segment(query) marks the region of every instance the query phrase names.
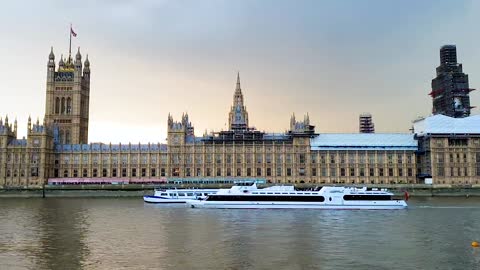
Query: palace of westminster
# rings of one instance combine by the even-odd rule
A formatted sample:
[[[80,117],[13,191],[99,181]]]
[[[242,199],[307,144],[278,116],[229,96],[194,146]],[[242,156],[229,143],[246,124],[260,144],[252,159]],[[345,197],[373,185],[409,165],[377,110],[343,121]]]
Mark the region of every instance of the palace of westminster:
[[[0,120],[0,187],[42,186],[50,179],[72,179],[76,181],[102,179],[134,179],[147,182],[160,179],[263,179],[269,183],[362,184],[426,183],[441,184],[471,185],[480,183],[480,115],[470,116],[470,103],[468,77],[462,70],[462,64],[457,63],[456,46],[446,45],[440,48],[440,64],[436,70],[437,76],[432,81],[433,112],[431,116],[414,121],[412,132],[403,134],[393,133],[326,134],[316,132],[307,114],[300,120],[293,115],[290,119],[289,130],[283,133],[267,133],[251,128],[238,75],[228,119],[229,130],[196,136],[187,113],[177,122],[169,114],[167,144],[116,144],[88,143],[90,80],[91,71],[88,56],[83,63],[79,50],[74,57],[62,58],[57,64],[52,48],[47,63],[46,104],[43,123],[29,121],[27,138],[17,139],[17,122],[11,123],[7,117]]]

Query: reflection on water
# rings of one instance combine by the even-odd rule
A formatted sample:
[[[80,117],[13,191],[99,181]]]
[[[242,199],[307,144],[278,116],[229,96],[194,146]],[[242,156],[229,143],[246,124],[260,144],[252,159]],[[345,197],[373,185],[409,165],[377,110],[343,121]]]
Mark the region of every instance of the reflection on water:
[[[480,240],[480,198],[421,198],[410,201],[410,209],[403,211],[340,211],[310,210],[243,210],[191,209],[181,205],[168,206],[144,204],[141,199],[0,199],[0,260],[2,269],[222,269],[433,269],[476,269],[480,263],[480,250],[470,247],[471,240]]]
[[[0,260],[6,269],[14,268],[41,269],[65,269],[66,264],[71,269],[82,269],[82,264],[88,251],[83,242],[85,235],[84,228],[88,222],[81,204],[72,204],[67,200],[50,199],[46,200],[36,199],[8,199],[1,200],[0,219]]]
[[[39,248],[45,252],[38,258],[39,266],[46,269],[65,269],[66,264],[71,269],[82,269],[82,265],[89,251],[84,242],[89,221],[86,210],[82,203],[75,203],[75,200],[55,199],[49,199],[47,200],[38,200],[38,208],[36,213],[34,222],[37,228],[35,230],[39,236]]]

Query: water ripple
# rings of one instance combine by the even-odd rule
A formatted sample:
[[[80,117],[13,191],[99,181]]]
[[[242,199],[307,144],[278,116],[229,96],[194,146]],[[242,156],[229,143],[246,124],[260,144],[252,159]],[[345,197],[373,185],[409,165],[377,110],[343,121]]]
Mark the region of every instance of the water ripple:
[[[2,269],[350,269],[476,269],[480,262],[480,250],[470,247],[471,241],[480,239],[480,200],[473,198],[423,198],[410,200],[410,209],[403,211],[354,211],[282,210],[243,210],[191,209],[182,205],[162,206],[145,204],[139,199],[0,199],[0,259]]]

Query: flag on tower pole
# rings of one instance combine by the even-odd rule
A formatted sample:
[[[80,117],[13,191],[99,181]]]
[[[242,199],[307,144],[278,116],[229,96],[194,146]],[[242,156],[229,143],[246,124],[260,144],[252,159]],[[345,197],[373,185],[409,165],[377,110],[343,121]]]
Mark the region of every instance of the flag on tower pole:
[[[76,32],[73,30],[72,26],[70,27],[71,35],[73,35],[75,38],[77,36]]]
[[[75,38],[77,36],[76,31],[75,33],[72,27],[72,24],[70,24],[70,38],[69,42],[70,40],[69,45],[69,56],[68,60],[70,64],[71,60],[71,46],[72,34]]]

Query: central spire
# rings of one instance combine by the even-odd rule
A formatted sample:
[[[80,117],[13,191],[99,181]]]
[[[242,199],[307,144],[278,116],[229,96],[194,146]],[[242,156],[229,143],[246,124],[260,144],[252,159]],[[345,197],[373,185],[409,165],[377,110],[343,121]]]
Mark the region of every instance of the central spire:
[[[237,72],[237,76],[236,89],[235,89],[233,105],[235,107],[237,106],[244,107],[243,100],[243,95],[241,91],[240,79],[239,72]]]
[[[240,79],[239,72],[237,72],[237,79],[236,88],[236,92],[241,92]]]
[[[233,104],[230,111],[229,116],[229,124],[230,130],[244,130],[248,129],[248,114],[244,105],[243,99],[243,95],[241,91],[240,78],[239,71],[237,77],[236,87],[233,99]]]

